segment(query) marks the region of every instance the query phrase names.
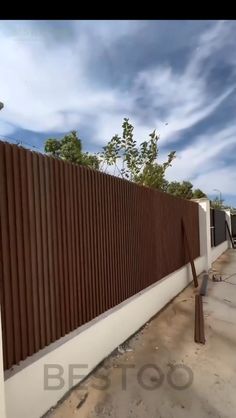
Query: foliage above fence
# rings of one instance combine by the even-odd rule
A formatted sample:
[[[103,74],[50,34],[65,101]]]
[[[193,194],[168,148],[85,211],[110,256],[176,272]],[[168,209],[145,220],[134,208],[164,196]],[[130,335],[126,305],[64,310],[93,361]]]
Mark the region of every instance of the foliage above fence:
[[[1,238],[0,244],[1,256],[0,263],[1,273],[0,291],[3,326],[4,364],[6,369],[36,352],[100,314],[116,305],[184,265],[189,261],[184,249],[180,217],[184,217],[188,229],[194,259],[199,253],[198,204],[177,198],[106,174],[29,151],[15,145],[0,142]]]

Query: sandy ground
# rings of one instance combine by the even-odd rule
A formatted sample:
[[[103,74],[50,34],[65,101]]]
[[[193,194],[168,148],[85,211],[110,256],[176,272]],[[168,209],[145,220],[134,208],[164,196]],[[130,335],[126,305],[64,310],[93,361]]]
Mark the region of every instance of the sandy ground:
[[[162,311],[157,315],[140,331],[123,345],[119,353],[117,350],[98,367],[85,381],[71,392],[66,399],[46,416],[52,418],[94,418],[98,417],[127,418],[141,418],[145,417],[156,418],[203,418],[207,417],[232,418],[236,417],[236,286],[223,281],[217,283],[210,281],[203,306],[204,310],[206,345],[196,344],[194,340],[194,296],[196,292],[192,285],[187,288]],[[214,263],[213,270],[223,273],[223,279],[234,273],[228,280],[236,285],[236,251],[229,250]]]

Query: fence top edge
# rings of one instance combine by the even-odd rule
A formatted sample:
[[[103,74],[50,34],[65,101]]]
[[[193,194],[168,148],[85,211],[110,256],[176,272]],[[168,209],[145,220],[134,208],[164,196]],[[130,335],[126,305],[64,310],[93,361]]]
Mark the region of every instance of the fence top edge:
[[[171,199],[179,202],[183,202],[184,204],[188,204],[189,206],[198,205],[198,201],[190,200],[175,196],[161,190],[155,189],[148,186],[143,185],[131,182],[130,180],[124,179],[113,175],[109,173],[105,173],[101,171],[88,167],[70,162],[44,153],[37,150],[32,150],[25,147],[21,144],[16,144],[5,141],[0,139],[0,144],[14,149],[23,150],[27,153],[33,155],[37,155],[45,159],[57,161],[59,162],[59,164],[76,167],[79,170],[95,173],[99,176],[104,176],[105,178],[114,179],[118,182],[118,181],[124,184],[130,185],[133,189],[147,191],[153,194],[157,194],[161,195],[167,199]]]

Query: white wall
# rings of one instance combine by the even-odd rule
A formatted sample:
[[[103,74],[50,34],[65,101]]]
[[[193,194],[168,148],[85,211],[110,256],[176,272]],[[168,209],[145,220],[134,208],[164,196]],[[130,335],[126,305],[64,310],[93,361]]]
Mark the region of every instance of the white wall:
[[[38,418],[42,415],[60,399],[69,390],[69,381],[68,370],[69,364],[87,364],[89,368],[81,370],[82,374],[87,374],[119,345],[134,333],[181,291],[192,281],[192,274],[189,264],[159,281],[158,283],[151,286],[110,311],[100,316],[96,322],[92,321],[92,325],[66,342],[17,373],[5,381],[6,402],[7,418]],[[58,364],[63,367],[64,373],[65,384],[62,389],[56,390],[44,390],[44,364]],[[199,275],[204,268],[204,257],[200,257],[195,261],[196,271]],[[50,381],[50,385],[56,382]]]
[[[224,241],[224,242],[215,247],[212,247],[211,250],[211,263],[212,263],[225,251],[229,248],[229,243],[228,241]]]
[[[209,200],[205,198],[199,199],[192,199],[199,204],[199,223],[200,245],[200,255],[204,257],[205,261],[205,270],[209,270],[211,267],[211,265],[226,249],[231,247],[231,243],[228,239],[219,245],[215,247],[211,247],[211,243],[210,220],[210,204]],[[226,215],[226,219],[230,227],[231,232],[231,223],[230,210],[225,210]]]

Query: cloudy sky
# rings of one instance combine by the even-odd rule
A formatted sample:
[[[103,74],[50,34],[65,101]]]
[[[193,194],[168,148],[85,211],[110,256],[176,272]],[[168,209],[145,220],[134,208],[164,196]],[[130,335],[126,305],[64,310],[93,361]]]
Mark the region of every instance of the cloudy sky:
[[[4,101],[5,107],[0,113],[0,137],[10,141],[15,140],[34,145],[42,150],[45,139],[49,137],[58,137],[75,128],[83,140],[84,148],[89,151],[97,151],[116,133],[121,133],[122,118],[129,117],[135,126],[136,140],[144,141],[155,127],[160,134],[160,159],[164,160],[168,151],[177,150],[177,158],[167,174],[168,180],[189,180],[197,187],[201,188],[213,198],[216,194],[213,189],[220,189],[226,202],[236,206],[236,21],[26,21],[0,21],[0,101]]]

